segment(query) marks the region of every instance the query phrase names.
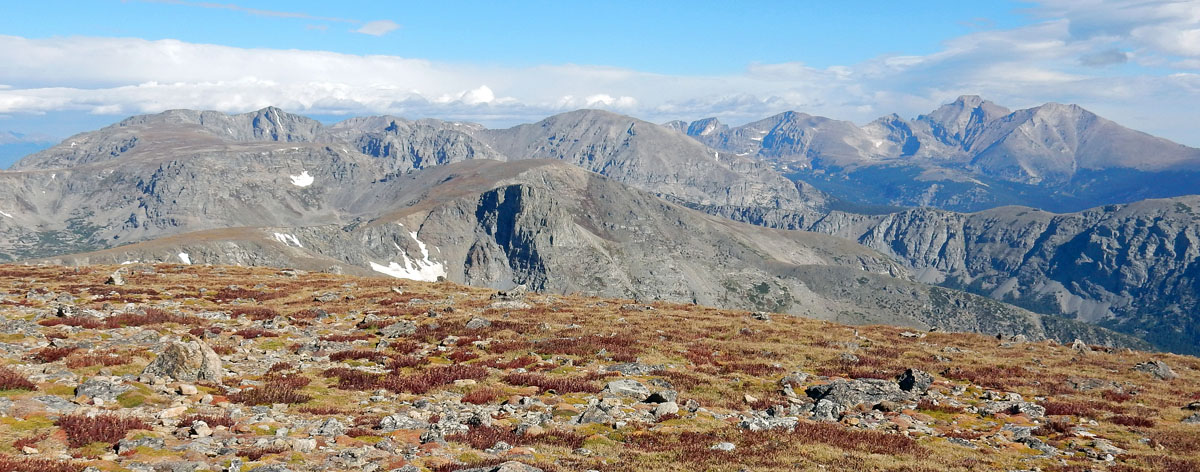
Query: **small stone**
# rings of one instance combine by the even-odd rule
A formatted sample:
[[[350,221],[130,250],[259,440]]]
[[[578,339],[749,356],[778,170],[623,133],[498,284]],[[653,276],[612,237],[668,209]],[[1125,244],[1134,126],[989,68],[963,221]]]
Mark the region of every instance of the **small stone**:
[[[1188,424],[1200,424],[1200,413],[1196,413],[1184,419],[1183,418],[1182,422]]]
[[[28,446],[24,446],[23,448],[22,446],[22,453],[29,455],[38,454],[39,450],[33,447]]]
[[[193,434],[197,437],[201,437],[201,438],[210,436],[213,434],[213,430],[205,421],[197,420],[193,422],[191,427]]]
[[[743,398],[743,401],[748,404],[756,403],[758,400],[757,398],[749,394],[745,394]]]
[[[380,332],[383,338],[392,338],[411,335],[416,332],[417,326],[414,322],[406,320],[402,320],[391,324],[381,329]]]
[[[475,330],[490,327],[492,323],[488,320],[478,317],[474,317],[467,322],[465,327],[469,330]]]
[[[196,386],[188,384],[184,384],[179,386],[178,390],[180,394],[188,396],[198,394],[198,389]]]
[[[1082,354],[1087,354],[1091,352],[1090,347],[1080,339],[1075,339],[1071,344],[1070,348]]]
[[[179,405],[181,406],[172,407],[162,410],[158,413],[158,418],[173,418],[177,417],[181,415],[187,411],[188,407],[184,405]]]
[[[346,430],[345,426],[335,418],[328,418],[318,429],[316,434],[320,436],[334,437],[342,435]]]
[[[672,401],[670,402],[661,403],[654,409],[653,413],[656,419],[664,416],[669,415],[677,414],[680,410],[678,404]]]
[[[123,270],[123,268],[114,272],[106,279],[105,284],[107,285],[122,286],[126,283],[121,273]]]
[[[710,449],[714,450],[723,451],[732,451],[736,449],[736,445],[732,443],[728,442],[721,442],[711,446]]]
[[[290,445],[293,450],[300,453],[308,453],[313,451],[316,449],[317,443],[315,438],[293,438]]]

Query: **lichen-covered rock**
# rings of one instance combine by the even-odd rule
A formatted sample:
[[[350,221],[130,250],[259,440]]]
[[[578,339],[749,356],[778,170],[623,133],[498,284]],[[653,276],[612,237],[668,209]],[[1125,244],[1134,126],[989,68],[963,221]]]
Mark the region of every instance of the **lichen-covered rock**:
[[[867,379],[845,380],[840,379],[827,384],[808,387],[805,391],[809,397],[816,401],[827,400],[846,407],[853,407],[860,404],[867,404],[871,406],[885,400],[901,403],[911,401],[913,397],[912,393],[902,390],[896,382],[877,379]]]
[[[602,392],[633,398],[638,401],[643,401],[650,397],[651,392],[647,386],[635,380],[629,379],[622,379],[609,382],[605,387]]]
[[[124,385],[118,381],[114,382],[98,378],[92,378],[77,386],[75,392],[76,396],[86,397],[104,400],[105,401],[115,401],[117,397],[126,392],[133,390],[133,386]]]
[[[1134,368],[1134,370],[1148,373],[1161,380],[1169,380],[1178,378],[1178,374],[1171,369],[1167,364],[1158,360],[1153,361],[1149,361],[1137,364]]]
[[[180,381],[190,382],[203,381],[221,382],[224,374],[220,357],[203,341],[195,339],[187,342],[170,342],[162,353],[142,371],[142,377],[165,377]]]
[[[933,383],[933,376],[923,371],[909,368],[897,378],[897,383],[902,390],[918,394],[924,394]]]

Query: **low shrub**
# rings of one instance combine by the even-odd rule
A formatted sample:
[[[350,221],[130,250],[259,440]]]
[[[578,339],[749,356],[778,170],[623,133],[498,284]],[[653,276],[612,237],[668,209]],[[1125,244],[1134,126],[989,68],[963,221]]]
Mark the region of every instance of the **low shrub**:
[[[37,389],[36,385],[23,375],[13,370],[6,366],[0,366],[0,390],[28,390],[32,391]]]
[[[224,426],[231,429],[235,424],[235,422],[229,414],[222,416],[197,414],[193,414],[183,418],[178,425],[184,428],[190,427],[196,421],[202,421],[211,427]]]
[[[502,391],[496,388],[490,387],[481,387],[473,390],[462,397],[461,401],[464,403],[469,403],[479,405],[490,404],[494,402],[503,395]]]
[[[267,405],[279,403],[293,404],[309,402],[313,397],[300,393],[298,390],[309,384],[312,380],[298,373],[286,374],[270,373],[262,378],[262,385],[242,390],[229,396],[230,401],[251,405]]]
[[[540,374],[524,373],[513,373],[502,377],[503,381],[512,385],[537,387],[542,392],[553,390],[558,393],[578,392],[591,393],[598,393],[601,389],[596,383],[585,378],[577,377],[552,377]]]
[[[27,456],[17,457],[11,456],[4,454],[0,454],[0,472],[79,472],[87,466],[69,462]]]
[[[245,329],[240,329],[234,332],[234,335],[239,336],[245,339],[253,339],[261,337],[275,337],[279,336],[278,333],[260,328],[243,328]]]
[[[1124,415],[1114,415],[1106,420],[1110,422],[1122,426],[1142,428],[1153,428],[1156,422],[1152,419],[1138,416]]]
[[[123,438],[131,430],[150,430],[149,426],[139,419],[110,413],[104,413],[93,416],[89,416],[81,414],[67,415],[58,418],[57,425],[66,434],[68,445],[74,448],[82,447],[95,442],[114,444]]]
[[[66,362],[66,367],[74,369],[102,365],[108,367],[127,364],[131,362],[131,355],[120,353],[114,350],[106,350],[96,352],[80,354],[74,354],[67,357]]]
[[[381,387],[400,393],[423,394],[437,387],[450,384],[457,380],[480,380],[488,377],[488,370],[482,367],[470,365],[452,365],[432,367],[418,373],[406,376],[396,375],[389,375],[380,380]]]
[[[30,354],[29,358],[38,362],[45,363],[55,362],[68,356],[80,348],[76,347],[57,347],[49,346],[37,350]]]

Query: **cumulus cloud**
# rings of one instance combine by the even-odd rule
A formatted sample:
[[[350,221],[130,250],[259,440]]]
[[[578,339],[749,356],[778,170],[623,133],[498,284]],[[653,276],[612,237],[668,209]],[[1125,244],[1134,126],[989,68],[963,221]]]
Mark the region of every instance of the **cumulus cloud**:
[[[374,21],[370,21],[364,24],[359,28],[354,30],[354,32],[360,33],[373,36],[382,36],[401,27],[400,25],[390,20],[376,20]]]
[[[1126,125],[1196,145],[1194,133],[1178,123],[1200,105],[1195,70],[1200,69],[1200,42],[1170,43],[1190,36],[1200,18],[1197,2],[1098,0],[1047,0],[1032,12],[1034,22],[1015,29],[982,29],[945,41],[937,52],[925,55],[894,55],[829,67],[814,67],[801,62],[749,64],[744,71],[722,75],[692,76],[658,74],[617,67],[577,65],[546,65],[527,67],[478,66],[381,55],[360,56],[333,52],[240,48],[166,40],[79,37],[32,39],[0,35],[0,114],[70,111],[116,115],[155,112],[170,108],[194,108],[238,112],[274,105],[294,112],[337,115],[388,114],[479,121],[493,126],[529,121],[576,108],[604,108],[654,121],[715,116],[729,123],[746,122],[790,109],[863,123],[892,111],[910,117],[926,112],[962,94],[978,94],[1011,107],[1033,106],[1048,101],[1081,104]],[[1156,65],[1139,75],[1102,66],[1123,63]],[[1153,71],[1174,68],[1174,75]]]

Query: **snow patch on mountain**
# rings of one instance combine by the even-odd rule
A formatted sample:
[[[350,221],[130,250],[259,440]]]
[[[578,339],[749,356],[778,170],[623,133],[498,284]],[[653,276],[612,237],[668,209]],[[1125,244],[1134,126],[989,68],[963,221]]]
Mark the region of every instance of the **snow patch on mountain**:
[[[283,233],[273,233],[273,238],[278,241],[286,245],[290,246],[294,246],[299,248],[303,248],[303,247],[299,240],[294,235]]]
[[[297,175],[289,175],[293,185],[300,187],[306,187],[310,185],[314,182],[314,177],[309,174],[307,170],[303,170],[301,174]]]
[[[417,238],[417,232],[413,231],[408,233],[412,239],[416,242],[421,253],[421,259],[410,259],[406,253],[401,250],[400,254],[403,264],[390,261],[386,266],[370,261],[370,266],[372,270],[397,278],[425,281],[437,281],[439,277],[446,277],[446,272],[443,263],[433,262],[429,257],[429,248],[424,242]]]

